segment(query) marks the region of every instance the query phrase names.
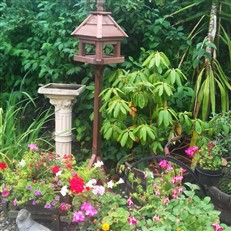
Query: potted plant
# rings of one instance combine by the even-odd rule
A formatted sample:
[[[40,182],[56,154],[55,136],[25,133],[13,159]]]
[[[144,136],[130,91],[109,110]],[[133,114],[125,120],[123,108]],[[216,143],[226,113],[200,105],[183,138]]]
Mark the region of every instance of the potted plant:
[[[206,144],[207,145],[202,145],[199,149],[198,146],[189,147],[189,148],[185,150],[185,152],[188,156],[192,158],[192,167],[195,168],[195,172],[198,176],[199,180],[200,183],[209,187],[210,186],[217,185],[222,174],[222,168],[223,164],[222,157],[222,153],[221,155],[222,150],[221,146],[217,145],[215,141],[211,141]]]
[[[144,172],[142,181],[145,181],[145,187],[140,186],[140,178],[136,178],[132,172],[128,179],[134,187],[135,191],[130,194],[127,200],[127,202],[131,212],[129,219],[135,230],[149,230],[147,231],[156,230],[160,231],[177,230],[196,230],[200,231],[207,230],[228,230],[227,226],[223,224],[219,224],[218,211],[215,211],[209,197],[200,198],[196,192],[199,186],[189,183],[183,184],[183,174],[184,170],[165,160],[162,160],[159,164],[163,171],[159,177],[154,177],[152,172],[148,169]]]
[[[25,153],[20,161],[14,160],[0,160],[0,173],[1,177],[0,184],[0,194],[1,204],[6,205],[8,209],[18,210],[22,208],[26,208],[36,215],[36,208],[48,215],[48,213],[43,210],[50,211],[50,214],[65,215],[69,221],[75,223],[79,228],[84,231],[90,228],[93,230],[109,230],[109,226],[111,230],[132,230],[127,220],[129,213],[126,207],[126,200],[119,194],[111,192],[110,189],[115,187],[124,181],[121,179],[115,182],[111,180],[107,182],[106,177],[101,170],[102,161],[96,162],[93,168],[88,168],[85,164],[77,166],[73,155],[64,155],[62,158],[58,155],[48,152],[40,152],[37,146],[33,144],[29,144],[29,151]],[[55,224],[57,228],[60,225]]]

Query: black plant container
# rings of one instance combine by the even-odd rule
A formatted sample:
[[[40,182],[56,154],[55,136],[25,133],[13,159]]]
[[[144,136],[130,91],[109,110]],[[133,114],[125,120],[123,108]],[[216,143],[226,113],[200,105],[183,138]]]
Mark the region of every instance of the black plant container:
[[[204,186],[210,187],[213,186],[217,186],[222,175],[222,169],[216,170],[210,170],[204,169],[199,166],[196,166],[195,170],[195,174],[197,175],[199,183]]]

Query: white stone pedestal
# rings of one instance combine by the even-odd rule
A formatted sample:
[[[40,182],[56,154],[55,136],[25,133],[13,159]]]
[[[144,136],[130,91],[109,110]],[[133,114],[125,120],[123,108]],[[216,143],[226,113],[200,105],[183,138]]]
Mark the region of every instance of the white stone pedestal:
[[[50,103],[55,106],[55,134],[56,154],[60,155],[61,157],[66,154],[72,154],[72,131],[71,133],[72,127],[72,108],[77,96],[85,89],[85,86],[76,84],[59,84],[51,83],[38,89],[38,93],[43,94],[50,99]]]

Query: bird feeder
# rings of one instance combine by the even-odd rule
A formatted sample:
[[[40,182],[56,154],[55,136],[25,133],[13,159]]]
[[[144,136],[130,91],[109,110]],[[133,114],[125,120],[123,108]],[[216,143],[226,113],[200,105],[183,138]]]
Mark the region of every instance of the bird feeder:
[[[79,53],[73,56],[75,61],[88,63],[96,65],[100,65],[120,63],[124,62],[124,57],[122,57],[120,52],[121,48],[121,40],[126,37],[128,37],[127,35],[120,27],[111,16],[111,12],[103,12],[103,1],[98,1],[97,11],[91,12],[89,16],[72,32],[72,35],[77,37],[79,40]]]
[[[111,12],[105,12],[103,8],[103,0],[97,0],[97,11],[91,12],[87,18],[72,32],[72,35],[79,39],[79,43],[78,54],[74,54],[74,61],[82,62],[92,64],[95,68],[95,77],[94,100],[94,110],[93,133],[92,156],[89,162],[88,166],[92,167],[93,163],[100,160],[100,126],[101,116],[99,111],[101,102],[100,98],[100,94],[102,89],[103,75],[104,66],[107,64],[113,64],[120,63],[124,62],[124,57],[121,56],[121,42],[123,38],[128,37],[127,35],[120,27],[111,16]]]

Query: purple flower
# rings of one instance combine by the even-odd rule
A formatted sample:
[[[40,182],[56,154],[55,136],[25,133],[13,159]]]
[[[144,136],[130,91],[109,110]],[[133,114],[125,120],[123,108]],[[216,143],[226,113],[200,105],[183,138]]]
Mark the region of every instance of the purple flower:
[[[56,201],[52,201],[51,204],[53,207],[56,205]]]
[[[34,190],[34,195],[38,195],[36,196],[42,195],[42,192],[39,190]]]
[[[77,223],[80,222],[84,221],[85,220],[85,216],[82,211],[76,211],[78,212],[74,212],[73,217],[73,221]]]
[[[34,200],[32,200],[32,205],[36,205],[36,201]]]
[[[61,183],[63,182],[59,181],[57,183],[59,186],[63,184]]]
[[[37,151],[38,149],[38,147],[34,144],[28,144],[28,146],[30,150],[34,150]]]
[[[33,188],[31,187],[33,186],[30,185],[26,186],[27,191],[28,190],[31,190]]]
[[[2,204],[6,204],[6,200],[2,199],[1,202]]]
[[[51,204],[45,204],[44,208],[50,209],[51,208]]]

